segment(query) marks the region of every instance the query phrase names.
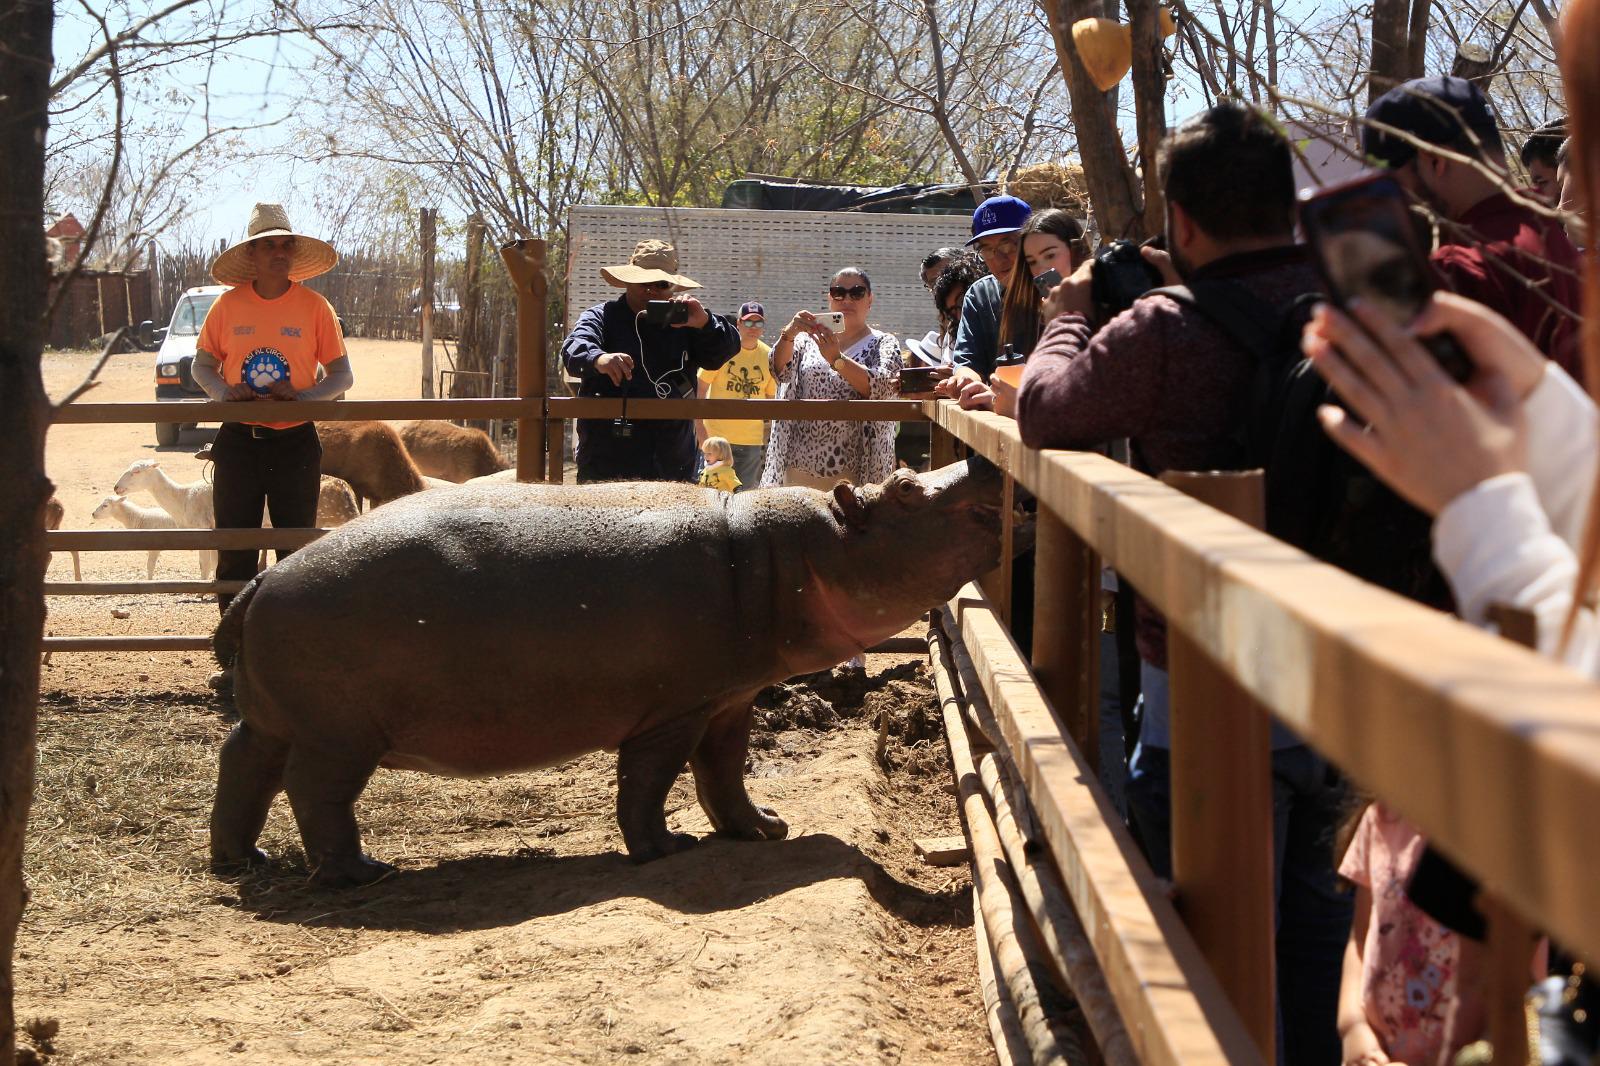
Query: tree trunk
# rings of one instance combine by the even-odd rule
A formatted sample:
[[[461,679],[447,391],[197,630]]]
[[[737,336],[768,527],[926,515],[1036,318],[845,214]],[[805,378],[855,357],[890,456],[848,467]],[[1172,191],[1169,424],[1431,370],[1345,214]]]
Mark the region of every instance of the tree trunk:
[[[453,397],[480,397],[488,394],[490,382],[490,365],[489,344],[480,323],[482,298],[482,261],[486,227],[481,215],[474,214],[467,221],[467,248],[464,274],[456,364],[449,395]],[[487,429],[487,421],[475,420],[468,423],[474,428]]]
[[[421,398],[434,398],[433,326],[435,298],[435,269],[436,209],[420,208],[420,236],[422,265],[419,301],[421,337]]]
[[[6,427],[0,441],[0,542],[8,546],[0,554],[0,1066],[10,1066],[16,1059],[13,958],[16,935],[26,898],[22,865],[27,818],[33,795],[40,658],[45,613],[42,585],[47,558],[44,547],[44,508],[52,489],[44,473],[44,443],[50,412],[39,369],[46,329],[40,310],[46,303],[43,179],[53,19],[52,0],[0,0],[0,39],[6,42],[6,58],[0,65],[0,171],[0,311],[0,423]]]
[[[1373,0],[1371,67],[1368,89],[1369,105],[1395,86],[1423,74],[1425,41],[1431,8],[1431,0]]]
[[[1166,133],[1164,97],[1166,79],[1157,3],[1153,0],[1128,0],[1132,44],[1132,68],[1140,164],[1143,182],[1143,211],[1140,238],[1163,232],[1165,219],[1164,197],[1156,164],[1157,150]]]
[[[1103,241],[1140,233],[1142,211],[1133,169],[1127,158],[1114,117],[1106,102],[1106,95],[1096,88],[1083,66],[1071,37],[1071,25],[1080,19],[1099,16],[1102,8],[1091,0],[1061,0],[1051,26],[1060,65],[1067,84],[1080,156],[1097,228]]]

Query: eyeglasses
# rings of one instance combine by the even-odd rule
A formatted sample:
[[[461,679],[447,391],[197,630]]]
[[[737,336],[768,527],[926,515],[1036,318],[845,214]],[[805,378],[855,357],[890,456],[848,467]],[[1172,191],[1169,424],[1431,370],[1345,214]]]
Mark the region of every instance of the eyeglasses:
[[[657,291],[668,291],[672,286],[672,282],[665,280],[659,280],[653,282],[645,283],[647,287],[651,288]]]
[[[843,300],[847,298],[854,300],[862,300],[871,292],[865,284],[858,284],[849,287],[839,286],[829,286],[829,296],[837,300]]]
[[[764,328],[764,319],[756,318],[747,318],[740,320],[740,326],[758,329]]]

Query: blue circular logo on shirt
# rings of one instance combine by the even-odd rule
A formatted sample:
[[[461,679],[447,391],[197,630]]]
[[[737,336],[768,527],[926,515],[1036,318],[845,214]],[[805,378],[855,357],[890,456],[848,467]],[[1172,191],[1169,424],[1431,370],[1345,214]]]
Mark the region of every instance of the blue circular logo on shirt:
[[[285,357],[278,351],[270,347],[263,347],[253,350],[247,358],[242,369],[242,380],[251,386],[256,393],[264,395],[269,392],[273,383],[279,380],[290,380],[290,367]]]

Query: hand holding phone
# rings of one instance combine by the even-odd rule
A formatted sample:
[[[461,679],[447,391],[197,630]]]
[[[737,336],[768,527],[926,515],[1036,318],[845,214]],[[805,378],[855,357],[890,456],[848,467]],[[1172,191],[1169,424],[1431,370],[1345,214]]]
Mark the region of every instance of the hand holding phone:
[[[1044,299],[1056,286],[1060,285],[1063,279],[1058,269],[1052,268],[1033,278],[1033,282],[1040,298]]]
[[[819,312],[814,314],[814,320],[818,323],[825,326],[835,334],[842,333],[844,329],[844,316],[842,312]]]
[[[1326,289],[1334,304],[1345,310],[1356,299],[1377,309],[1402,329],[1409,326],[1428,304],[1436,287],[1435,276],[1414,225],[1404,192],[1392,176],[1381,172],[1301,196],[1299,217]],[[1474,374],[1474,363],[1448,333],[1418,339],[1454,380],[1464,382]]]

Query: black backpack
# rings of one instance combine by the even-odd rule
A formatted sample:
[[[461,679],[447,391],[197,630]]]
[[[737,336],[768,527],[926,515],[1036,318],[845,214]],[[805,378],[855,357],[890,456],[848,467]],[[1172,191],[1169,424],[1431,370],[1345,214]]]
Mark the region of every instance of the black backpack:
[[[1242,283],[1223,278],[1151,290],[1199,312],[1255,359],[1245,416],[1235,431],[1236,469],[1260,468],[1265,472],[1266,531],[1322,560],[1396,593],[1447,610],[1452,603],[1447,585],[1431,559],[1431,518],[1403,500],[1330,440],[1317,418],[1319,405],[1340,402],[1300,352],[1300,335],[1322,293],[1303,293],[1285,306],[1273,306]]]

